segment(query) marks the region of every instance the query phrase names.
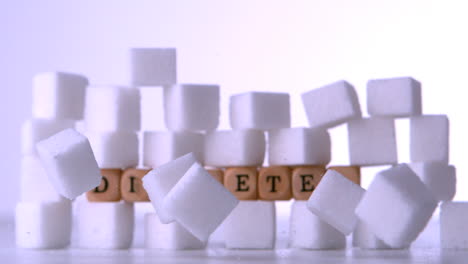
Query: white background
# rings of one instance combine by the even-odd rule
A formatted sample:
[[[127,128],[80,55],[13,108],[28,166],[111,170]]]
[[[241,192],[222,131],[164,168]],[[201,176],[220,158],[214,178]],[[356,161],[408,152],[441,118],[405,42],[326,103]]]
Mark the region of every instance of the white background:
[[[265,1],[240,0],[234,1],[207,0],[167,1],[143,1],[85,0],[79,1],[47,0],[40,1],[0,0],[0,80],[3,93],[0,109],[2,116],[0,151],[2,176],[1,213],[11,215],[18,193],[20,124],[31,115],[31,78],[37,72],[53,70],[73,71],[86,74],[93,83],[126,84],[128,77],[126,52],[129,47],[171,46],[178,48],[179,82],[219,83],[222,87],[222,128],[228,128],[227,109],[229,95],[249,90],[268,91],[288,91],[292,95],[293,126],[307,125],[300,100],[300,93],[339,79],[346,79],[357,87],[365,113],[365,82],[371,78],[411,75],[423,83],[424,112],[430,114],[447,114],[451,122],[451,163],[457,166],[459,183],[456,199],[465,201],[468,197],[466,174],[468,173],[467,156],[466,88],[468,52],[467,15],[463,1],[392,0],[322,1],[315,0]],[[340,127],[333,135],[333,163],[345,163],[347,158],[346,135]],[[399,153],[401,162],[408,161],[407,137],[408,133],[405,122],[399,122]]]

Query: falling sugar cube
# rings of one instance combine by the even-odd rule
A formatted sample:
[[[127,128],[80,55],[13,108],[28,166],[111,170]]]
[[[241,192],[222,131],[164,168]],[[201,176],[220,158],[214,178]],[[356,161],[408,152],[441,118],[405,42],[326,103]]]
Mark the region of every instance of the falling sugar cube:
[[[356,213],[360,220],[365,223],[371,232],[373,233],[386,244],[393,248],[407,248],[413,242],[428,223],[438,203],[434,196],[421,181],[415,173],[405,164],[401,164],[377,174],[365,193],[361,201],[356,209]]]
[[[37,149],[43,165],[47,173],[52,184],[57,191],[66,198],[71,199],[96,187],[100,184],[101,178],[100,171],[89,142],[87,138],[73,129],[66,129],[42,141],[37,144]]]
[[[365,192],[365,190],[358,185],[352,182],[336,171],[332,170],[328,170],[325,174],[309,199],[307,205],[311,212],[318,216],[323,221],[335,228],[345,235],[350,234],[354,229],[357,223],[358,219],[354,212],[354,210],[357,206]]]

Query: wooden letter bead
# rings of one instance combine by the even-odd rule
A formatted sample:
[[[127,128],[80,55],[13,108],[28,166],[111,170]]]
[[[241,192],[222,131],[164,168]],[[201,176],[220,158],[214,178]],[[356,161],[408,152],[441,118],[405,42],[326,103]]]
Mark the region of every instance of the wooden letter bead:
[[[142,184],[142,179],[150,170],[130,168],[125,170],[122,175],[121,186],[121,191],[122,199],[129,202],[149,201],[148,195]]]
[[[208,172],[217,180],[222,184],[225,184],[223,183],[224,181],[224,171],[221,169],[207,169]]]
[[[88,201],[97,202],[106,202],[117,201],[121,200],[121,192],[120,188],[121,180],[122,170],[118,169],[101,169],[102,179],[100,185],[92,190],[88,191],[86,194]]]
[[[287,200],[291,199],[291,171],[289,167],[277,166],[272,166],[270,167],[265,167],[260,169],[258,179],[259,199],[264,200]]]
[[[235,195],[237,199],[242,200],[257,200],[257,176],[258,172],[256,167],[232,167],[225,170],[224,185],[231,193]]]
[[[361,176],[360,167],[358,166],[334,166],[327,168],[330,170],[334,170],[346,177],[346,178],[359,185],[361,184]]]
[[[310,196],[315,189],[321,178],[325,174],[326,170],[324,166],[302,166],[300,167],[294,167],[292,174],[292,188],[293,198],[296,200],[308,200]]]

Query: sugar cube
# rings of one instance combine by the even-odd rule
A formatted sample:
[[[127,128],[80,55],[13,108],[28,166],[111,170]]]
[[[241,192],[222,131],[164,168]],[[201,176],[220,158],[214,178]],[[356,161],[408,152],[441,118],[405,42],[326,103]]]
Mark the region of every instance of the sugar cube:
[[[177,83],[177,63],[176,48],[132,48],[129,52],[130,61],[131,83],[136,86],[154,86],[171,85]]]
[[[412,117],[410,120],[410,157],[412,162],[431,162],[435,161],[447,163],[449,162],[449,120],[446,115],[422,115],[424,116]]]
[[[32,104],[32,114],[34,118],[55,119],[72,119],[77,120],[82,119],[83,115],[84,101],[88,81],[86,77],[77,74],[61,72],[46,72],[35,75],[33,79]]]
[[[38,157],[31,155],[23,156],[21,160],[20,194],[20,201],[25,202],[47,202],[60,201],[64,199],[54,188],[50,182],[47,174]]]
[[[250,129],[265,130],[283,128],[287,128],[291,126],[290,107],[290,96],[286,93],[260,92],[249,92],[231,96],[229,108],[230,113],[230,124],[233,129]]]
[[[179,250],[188,250],[201,249],[205,248],[206,244],[195,237],[188,231],[177,222],[166,224],[161,223],[158,217],[155,213],[149,213],[145,215],[145,235],[144,240],[145,248],[154,249]]]
[[[134,204],[125,202],[95,202],[79,201],[77,208],[77,246],[80,248],[105,249],[124,249],[129,248],[132,242],[134,223]]]
[[[328,224],[324,222],[307,208],[307,201],[294,201],[292,205],[290,219],[290,224],[289,245],[294,248],[315,249],[319,250],[340,249],[344,249],[346,246],[346,236]]]
[[[203,163],[204,161],[204,135],[200,133],[184,131],[186,132],[159,131],[157,132],[145,132],[143,136],[144,140],[143,147],[143,162],[144,166],[155,168],[174,160],[179,157],[192,152],[198,162]]]
[[[224,130],[222,131],[214,131],[209,133],[205,136],[204,159],[205,165],[217,167],[248,166],[261,166],[264,162],[266,143],[264,132],[257,130]]]
[[[86,132],[85,134],[88,138],[95,157],[100,168],[123,168],[134,167],[138,165],[138,135],[134,132]]]
[[[66,200],[54,202],[21,202],[17,204],[15,221],[16,243],[17,247],[21,248],[42,249],[54,249],[67,247],[70,243],[72,216],[72,211],[71,202]]]
[[[330,128],[347,122],[356,119],[358,119],[362,116],[357,94],[353,86],[347,82],[342,80],[324,86],[307,92],[302,94],[302,100],[309,123],[310,127],[315,127]]]
[[[187,171],[196,161],[195,156],[191,153],[190,153],[178,158],[173,161],[155,168],[143,177],[143,185],[146,190],[159,218],[163,224],[167,224],[175,219],[163,209],[163,203],[166,196]]]
[[[408,164],[409,166],[426,186],[434,195],[438,200],[443,201],[447,201],[452,200],[455,194],[456,190],[456,167],[439,162],[419,162],[415,163]]]
[[[141,121],[141,131],[158,131],[163,130],[166,128],[164,120],[164,87],[143,86],[145,87],[139,87],[140,95]]]
[[[396,77],[398,78],[381,79],[369,80],[367,84],[367,105],[368,113],[372,116],[403,117],[407,117],[417,115],[421,115],[422,111],[421,87],[421,83],[411,77]]]
[[[164,108],[165,122],[168,129],[175,131],[208,131],[216,129],[219,123],[220,107],[220,89],[218,85],[195,84],[179,84],[164,88]]]
[[[74,120],[66,119],[49,119],[33,118],[26,121],[22,124],[21,131],[21,155],[37,155],[36,144],[41,141],[61,131],[68,128],[73,128],[75,124]]]
[[[368,228],[366,224],[360,221],[356,226],[352,236],[352,243],[353,247],[364,249],[380,250],[387,249],[392,249],[372,233],[372,231]]]
[[[275,247],[276,217],[275,203],[268,201],[241,201],[226,219],[223,225],[225,237],[225,244],[227,248],[246,249],[271,249]]]
[[[380,118],[369,118],[354,120],[348,123],[349,156],[351,165],[368,166],[394,164],[398,163],[395,127],[394,119],[378,117]]]
[[[325,130],[321,129],[303,128],[284,128],[268,131],[268,155],[269,165],[285,166],[300,165],[324,165],[330,162],[331,154],[331,145],[329,133]]]
[[[239,201],[215,179],[198,163],[194,163],[167,195],[164,199],[163,205],[163,209],[185,228],[201,241],[207,241],[211,233],[216,229],[235,207]]]
[[[43,165],[53,186],[59,193],[67,198],[72,199],[85,192],[99,185],[101,180],[101,176],[98,165],[93,154],[90,144],[87,138],[73,129],[66,129],[42,141],[37,144],[37,149]]]
[[[357,223],[357,218],[354,211],[365,192],[365,190],[336,171],[332,170],[328,170],[323,177],[307,202],[307,205],[311,212],[318,216],[323,221],[330,225],[345,235],[350,234],[354,229]]]
[[[441,248],[448,249],[468,249],[468,230],[467,226],[468,212],[468,202],[443,202],[440,208],[440,240]]]
[[[140,99],[139,90],[130,87],[112,86],[92,86],[87,89],[84,118],[86,130],[89,131],[119,131],[134,132],[140,130]]]
[[[427,224],[437,205],[437,201],[433,195],[421,181],[415,173],[405,164],[401,164],[386,170],[382,171],[375,176],[355,211],[360,220],[366,224],[371,231],[373,233],[386,244],[393,248],[406,248],[414,241]]]

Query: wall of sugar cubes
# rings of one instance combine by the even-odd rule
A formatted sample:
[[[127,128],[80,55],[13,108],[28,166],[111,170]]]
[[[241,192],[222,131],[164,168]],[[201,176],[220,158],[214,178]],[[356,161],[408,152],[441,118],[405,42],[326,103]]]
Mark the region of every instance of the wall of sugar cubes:
[[[72,4],[57,0],[39,1],[0,1],[0,26],[1,40],[0,78],[5,99],[0,105],[3,123],[0,141],[0,151],[3,185],[12,187],[3,189],[0,213],[10,213],[17,196],[19,165],[19,130],[21,122],[30,116],[31,94],[31,78],[36,72],[59,70],[86,73],[92,83],[126,83],[127,71],[125,60],[127,47],[136,46],[175,46],[179,51],[179,82],[220,83],[222,90],[222,116],[220,128],[228,128],[228,95],[253,90],[287,91],[292,93],[292,126],[307,124],[300,100],[300,93],[339,79],[346,79],[355,85],[359,93],[363,111],[365,108],[365,82],[372,78],[411,75],[423,83],[424,112],[447,114],[451,122],[451,163],[458,165],[459,186],[467,185],[464,175],[468,173],[468,166],[465,162],[468,130],[464,96],[460,96],[465,84],[468,38],[462,34],[468,19],[463,13],[464,8],[458,4],[446,5],[442,2],[433,5],[424,0],[408,1],[396,0],[385,3],[365,0],[349,1],[278,1],[219,1],[213,0],[165,2],[161,1],[143,1],[138,5],[132,2],[104,0],[100,1],[86,0]],[[347,155],[347,144],[337,139],[347,130],[339,128],[333,132],[333,163],[345,163]],[[400,129],[398,143],[402,146],[408,146],[404,129]],[[407,161],[409,156],[405,149],[400,149],[400,161]],[[468,199],[468,192],[463,193],[460,186],[456,199]]]

